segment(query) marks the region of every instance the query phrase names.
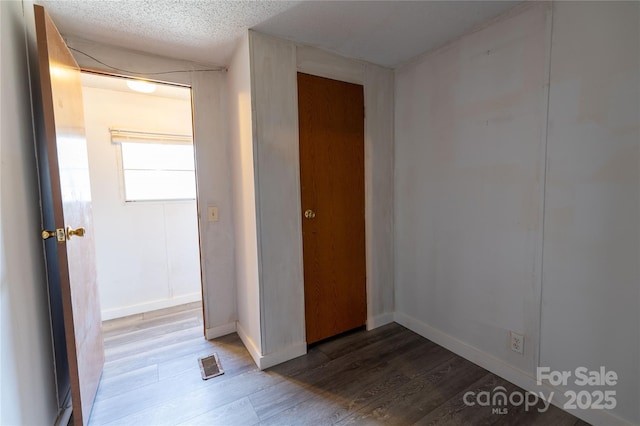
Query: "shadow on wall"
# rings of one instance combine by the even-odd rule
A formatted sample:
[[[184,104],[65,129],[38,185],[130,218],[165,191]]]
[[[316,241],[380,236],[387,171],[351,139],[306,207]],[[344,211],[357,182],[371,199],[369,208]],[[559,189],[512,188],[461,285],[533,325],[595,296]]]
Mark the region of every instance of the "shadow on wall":
[[[0,2],[1,76],[0,134],[1,148],[0,192],[2,196],[0,207],[0,266],[1,276],[0,299],[0,385],[2,392],[0,412],[0,424],[51,424],[55,421],[57,410],[47,293],[40,228],[39,200],[31,115],[28,65],[25,38],[25,23],[32,19],[31,4],[27,1],[24,5],[20,2]]]

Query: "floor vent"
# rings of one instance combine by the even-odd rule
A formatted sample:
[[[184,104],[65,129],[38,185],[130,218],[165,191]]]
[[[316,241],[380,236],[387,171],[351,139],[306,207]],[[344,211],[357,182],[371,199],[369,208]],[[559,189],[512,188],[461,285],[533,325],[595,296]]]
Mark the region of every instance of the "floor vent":
[[[224,374],[224,372],[220,363],[217,353],[213,353],[212,355],[198,359],[199,364],[202,377],[203,380],[207,380],[214,377]]]

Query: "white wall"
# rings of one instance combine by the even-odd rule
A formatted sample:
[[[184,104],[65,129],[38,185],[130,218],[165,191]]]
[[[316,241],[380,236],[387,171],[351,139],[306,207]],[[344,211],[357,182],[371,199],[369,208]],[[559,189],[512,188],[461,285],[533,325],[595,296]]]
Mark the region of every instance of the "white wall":
[[[298,143],[297,72],[300,71],[364,85],[366,114],[365,123],[365,184],[368,326],[372,328],[391,321],[393,309],[393,210],[392,206],[393,194],[393,76],[390,70],[254,32],[250,32],[252,105],[254,110],[253,128],[260,271],[261,323],[263,357],[259,365],[264,368],[302,354],[306,351],[305,333],[300,194]]]
[[[253,110],[253,130],[257,212],[259,242],[262,352],[264,357],[258,365],[262,368],[306,353],[302,264],[302,253],[299,172],[296,81],[296,67],[295,44],[250,32],[252,106]]]
[[[235,234],[236,283],[238,316],[237,331],[257,364],[262,352],[262,345],[260,323],[260,296],[258,260],[258,242],[256,212],[254,156],[251,104],[251,88],[249,43],[248,34],[245,34],[236,48],[229,67],[228,81],[229,89],[228,103],[232,160],[233,199],[235,216],[234,220]]]
[[[639,423],[638,408],[639,363],[638,272],[639,249],[638,172],[638,3],[589,3],[526,4],[464,37],[399,69],[396,74],[396,174],[395,191],[396,239],[396,321],[531,391],[555,390],[554,403],[562,405],[564,398],[559,389],[537,387],[534,380],[537,365],[563,370],[604,365],[623,378],[617,387],[618,407],[610,413],[591,409],[573,413],[595,424]],[[508,347],[509,329],[525,334],[524,356],[512,352]]]
[[[4,274],[5,264],[3,255],[4,251],[4,241],[2,231],[2,175],[0,171],[0,422],[3,418],[3,390],[4,386],[2,369],[3,349],[3,344],[5,332],[3,326],[3,318],[4,306],[3,302],[4,286]],[[2,99],[2,92],[4,84],[2,78],[4,73],[1,66],[4,55],[4,50],[2,40],[8,37],[0,30],[0,100]],[[2,114],[3,103],[0,102],[0,166],[2,163],[2,142],[4,138],[2,136],[2,122],[5,118]],[[3,8],[0,6],[0,23],[3,27],[8,28],[10,24],[3,24],[2,15],[3,17]]]
[[[615,414],[635,424],[640,424],[640,185],[640,6],[639,2],[619,3],[600,2],[588,3],[557,2],[554,7],[549,110],[548,157],[544,242],[544,262],[542,295],[540,364],[558,370],[572,370],[579,365],[595,370],[602,366],[619,373]]]
[[[186,99],[171,98],[85,86],[83,90],[85,121],[91,179],[98,282],[103,320],[110,319],[201,300],[200,260],[196,201],[144,202],[124,203],[119,145],[111,143],[109,128],[145,131],[155,133],[192,134],[192,125],[190,97]]]
[[[196,156],[200,240],[201,250],[206,334],[209,339],[235,331],[237,315],[236,310],[234,245],[230,151],[228,140],[226,97],[226,72],[215,67],[141,53],[71,37],[65,37],[67,44],[115,67],[145,73],[163,73],[146,76],[147,78],[176,83],[190,85],[192,90],[194,141]],[[109,68],[97,63],[81,53],[73,51],[74,56],[82,68],[109,72]],[[206,211],[208,206],[217,206],[219,211],[219,222],[208,222]],[[175,70],[184,70],[192,72],[169,72]]]
[[[463,341],[488,354],[530,372],[537,361],[538,319],[541,257],[540,234],[542,223],[541,205],[544,176],[545,113],[547,68],[546,53],[549,24],[546,5],[541,5],[502,20],[396,72],[396,310],[403,316],[402,323],[413,319]],[[507,345],[508,329],[525,334],[527,349],[524,356],[512,353]]]
[[[42,242],[39,235],[40,225],[39,199],[30,104],[29,78],[25,38],[25,21],[21,1],[1,1],[0,6],[0,144],[0,318],[0,425],[34,425],[53,424],[57,415],[57,401],[54,381],[52,348]],[[26,19],[33,19],[33,13],[27,10]],[[28,1],[24,8],[33,7]]]

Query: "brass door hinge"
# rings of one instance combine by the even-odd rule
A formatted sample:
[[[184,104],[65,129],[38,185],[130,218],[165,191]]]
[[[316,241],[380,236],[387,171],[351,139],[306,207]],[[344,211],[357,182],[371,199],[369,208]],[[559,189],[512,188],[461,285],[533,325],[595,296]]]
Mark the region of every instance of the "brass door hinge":
[[[51,238],[56,237],[57,241],[60,242],[64,242],[66,239],[66,233],[64,228],[59,228],[54,231],[42,230],[41,235],[42,239],[45,240]]]

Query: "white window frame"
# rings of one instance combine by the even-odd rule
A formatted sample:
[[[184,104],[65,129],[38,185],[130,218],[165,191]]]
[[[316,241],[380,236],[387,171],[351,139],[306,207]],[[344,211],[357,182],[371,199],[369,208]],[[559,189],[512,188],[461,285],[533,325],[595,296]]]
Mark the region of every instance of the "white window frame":
[[[194,183],[196,186],[196,196],[189,198],[170,198],[148,199],[127,199],[125,179],[125,170],[123,160],[122,143],[162,144],[177,145],[189,145],[193,146],[193,135],[150,132],[146,131],[130,130],[110,128],[111,142],[117,146],[118,175],[121,198],[123,204],[144,203],[170,203],[191,202],[196,200],[197,196],[197,187],[195,165],[195,157],[194,160]]]

